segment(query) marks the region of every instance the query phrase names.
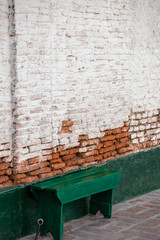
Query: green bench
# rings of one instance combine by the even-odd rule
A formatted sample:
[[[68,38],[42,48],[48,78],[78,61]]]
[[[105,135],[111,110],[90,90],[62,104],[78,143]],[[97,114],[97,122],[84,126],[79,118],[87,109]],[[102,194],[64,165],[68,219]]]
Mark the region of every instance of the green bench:
[[[41,228],[41,235],[46,235],[48,231],[51,233],[55,240],[61,240],[63,233],[63,208],[64,204],[89,196],[91,196],[90,200],[89,213],[92,214],[96,214],[98,210],[103,214],[105,218],[111,218],[112,212],[112,203],[113,189],[117,187],[121,177],[121,172],[113,170],[108,170],[103,167],[93,167],[83,170],[75,172],[49,180],[31,185],[31,190],[37,200],[39,200],[39,217],[43,219],[44,223]]]

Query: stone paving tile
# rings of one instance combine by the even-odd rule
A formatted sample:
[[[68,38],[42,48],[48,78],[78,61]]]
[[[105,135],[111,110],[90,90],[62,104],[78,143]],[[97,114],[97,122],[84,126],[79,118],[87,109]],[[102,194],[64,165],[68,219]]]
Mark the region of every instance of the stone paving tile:
[[[69,222],[64,224],[64,234],[61,240],[160,240],[160,189],[141,196],[113,206],[113,213],[111,219],[106,219],[98,212],[96,216],[88,215],[80,219],[73,220]],[[53,240],[52,236],[48,234],[48,236],[44,237],[38,237],[38,240]],[[19,239],[20,240],[34,240],[36,234]]]

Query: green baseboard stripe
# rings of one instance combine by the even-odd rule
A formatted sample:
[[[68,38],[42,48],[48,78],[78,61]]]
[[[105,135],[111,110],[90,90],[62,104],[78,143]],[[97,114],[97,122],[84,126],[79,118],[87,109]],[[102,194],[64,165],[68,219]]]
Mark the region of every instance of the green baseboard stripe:
[[[104,164],[104,168],[113,169],[117,170],[122,171],[122,178],[119,185],[117,189],[114,190],[114,196],[113,203],[121,202],[135,197],[159,188],[160,188],[160,148],[150,150],[137,153],[113,160],[109,161]],[[29,185],[25,186],[0,189],[0,240],[16,240],[22,237],[36,232],[37,226],[36,222],[38,218],[38,203],[33,197],[29,189]],[[65,221],[79,217],[80,217],[88,213],[88,198],[85,198],[66,205],[64,209],[64,213]]]

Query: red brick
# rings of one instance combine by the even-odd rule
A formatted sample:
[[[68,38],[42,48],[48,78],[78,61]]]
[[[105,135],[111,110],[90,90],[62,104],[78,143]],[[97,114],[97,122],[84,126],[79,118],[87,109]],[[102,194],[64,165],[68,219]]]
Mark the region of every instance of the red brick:
[[[71,154],[75,154],[79,152],[79,149],[75,148],[76,149],[72,149],[68,152]]]
[[[28,173],[28,175],[33,176],[38,176],[39,174],[51,172],[51,168],[47,167],[46,168],[42,168]]]
[[[73,159],[75,156],[76,158],[76,154],[70,154],[72,155],[67,155],[62,157],[63,160],[66,161]]]
[[[56,153],[52,154],[52,159],[58,159],[59,157],[59,153]]]
[[[132,150],[131,149],[130,147],[125,147],[127,148],[121,148],[116,151],[119,153],[124,153]]]
[[[97,161],[102,159],[103,158],[100,154],[99,156],[92,156],[85,158],[85,161],[88,162]]]
[[[60,156],[69,155],[70,154],[69,150],[64,151],[60,152]]]
[[[70,127],[62,127],[61,130],[61,132],[66,133],[70,131]]]
[[[26,161],[16,162],[18,161],[13,161],[14,166],[16,167],[17,165],[17,167],[20,166],[27,166],[28,164],[28,160],[24,160]]]
[[[10,181],[5,182],[1,184],[0,183],[0,188],[3,187],[9,187],[13,185],[13,182],[9,180]]]
[[[114,144],[114,142],[112,141],[107,141],[109,142],[104,142],[104,147],[108,147]]]
[[[98,155],[98,150],[92,150],[94,151],[90,151],[85,153],[81,153],[81,156],[84,158],[90,156]]]
[[[0,166],[0,170],[2,170],[7,169],[10,165],[10,163],[1,163]]]
[[[15,181],[19,180],[26,177],[26,174],[15,174],[17,175],[12,175],[11,178],[12,179]]]
[[[40,168],[40,163],[36,163],[36,164],[25,166],[20,167],[13,170],[14,175],[15,174],[20,173],[24,173],[32,171],[37,169]]]
[[[116,134],[121,133],[121,128],[118,128],[113,130],[113,134]]]
[[[109,136],[103,137],[101,140],[101,141],[106,142],[112,140],[116,139],[115,138],[115,135],[111,135]]]
[[[81,142],[81,146],[84,147],[90,145],[99,144],[99,139],[95,138],[97,139],[93,139],[86,141]]]
[[[9,177],[7,176],[3,176],[1,177],[0,178],[0,183],[3,183],[9,180]]]
[[[67,166],[73,166],[77,165],[77,161],[76,160],[72,160],[68,162],[67,161]]]
[[[0,171],[0,176],[5,175],[5,170],[1,170],[3,171]]]
[[[114,137],[119,138],[127,137],[128,136],[128,132],[123,132],[125,133],[118,134]]]
[[[76,161],[78,165],[80,165],[84,163],[85,161],[85,159],[77,159]]]
[[[63,162],[62,161],[62,159],[60,158],[56,159],[54,159],[50,161],[50,164],[59,163]]]
[[[117,153],[117,151],[113,151],[112,153],[111,151],[111,156],[115,156]]]
[[[40,179],[51,177],[55,175],[59,175],[63,173],[62,172],[61,170],[54,170],[53,172],[41,174],[39,175]]]
[[[80,135],[78,139],[79,143],[81,141],[88,140],[88,135]]]
[[[40,168],[43,168],[49,165],[49,162],[41,162],[40,164]]]
[[[105,132],[104,130],[105,136],[107,136],[112,134],[112,130],[106,130]]]
[[[103,143],[99,143],[98,145],[97,143],[97,149],[101,149],[102,148],[104,144]]]
[[[53,160],[52,159],[52,155],[45,155],[47,156],[42,156],[41,161]]]
[[[71,167],[66,167],[63,169],[63,173],[65,173],[69,171],[78,169],[78,166],[69,166]]]
[[[73,125],[73,122],[71,121],[63,121],[62,123],[62,127],[69,127]]]
[[[55,170],[61,169],[65,167],[65,163],[61,162],[63,163],[60,163],[52,164],[51,167],[54,171]]]
[[[118,140],[123,143],[124,142],[128,141],[130,139],[126,138],[122,138]]]
[[[130,142],[126,142],[122,143],[116,144],[116,149],[117,149],[130,146]]]
[[[111,154],[112,153],[108,152],[104,154],[103,157],[103,158],[107,158],[111,156]]]
[[[123,127],[121,131],[123,132],[121,133],[126,132],[129,130],[129,127]]]
[[[10,168],[6,170],[5,173],[7,175],[11,175],[12,173],[12,169]]]
[[[114,151],[116,148],[114,145],[113,146],[105,148],[99,150],[100,154],[107,152]]]
[[[23,184],[33,182],[39,179],[37,178],[39,177],[35,176],[33,177],[27,177],[19,180],[14,183],[19,184]]]
[[[29,161],[29,164],[32,164],[40,162],[40,159],[38,158],[35,158],[27,160]]]

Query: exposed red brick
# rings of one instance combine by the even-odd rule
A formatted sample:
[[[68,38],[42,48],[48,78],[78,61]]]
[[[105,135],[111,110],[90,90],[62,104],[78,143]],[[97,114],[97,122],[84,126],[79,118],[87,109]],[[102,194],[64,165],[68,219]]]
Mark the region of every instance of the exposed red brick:
[[[26,166],[18,167],[20,168],[15,168],[13,171],[14,174],[20,173],[24,173],[32,171],[37,169],[40,168],[40,163],[36,163],[36,164]]]
[[[123,143],[124,142],[128,141],[128,138],[122,138],[118,140]]]
[[[105,136],[111,135],[113,131],[111,130],[107,130],[103,132],[105,133]]]
[[[118,128],[113,130],[113,134],[117,134],[121,133],[121,128]]]
[[[51,167],[53,170],[61,169],[65,167],[66,164],[62,162],[63,163],[60,163],[52,164]]]
[[[7,176],[1,176],[0,179],[0,183],[3,183],[9,180],[9,177]]]
[[[62,127],[61,130],[61,132],[65,133],[70,132],[70,127]]]
[[[128,132],[123,132],[125,133],[118,134],[115,136],[118,140],[118,138],[123,138],[128,136]]]
[[[130,142],[126,142],[122,143],[116,144],[116,149],[117,149],[130,146]]]
[[[42,156],[41,161],[45,161],[52,160],[52,155],[44,155],[46,156]]]
[[[103,157],[100,155],[96,156],[92,156],[85,158],[85,161],[88,162],[97,161],[102,159]]]
[[[99,150],[100,154],[107,152],[114,151],[116,148],[114,145],[113,146],[105,148],[103,148]]]
[[[121,133],[126,132],[129,130],[129,127],[123,127],[121,131],[123,132]]]
[[[90,145],[99,144],[99,139],[95,138],[97,139],[93,139],[86,141],[81,142],[81,146],[84,147]]]
[[[41,162],[40,164],[40,168],[47,167],[49,164],[49,162]]]
[[[14,166],[14,167],[23,166],[27,166],[28,164],[28,160],[24,160],[26,161],[16,162],[18,161],[14,162],[16,161],[13,162]]]
[[[37,163],[41,160],[38,158],[32,158],[34,159],[30,159],[28,160],[29,164],[32,164]]]
[[[108,147],[113,145],[115,143],[112,141],[106,141],[108,142],[104,142],[104,147]]]
[[[68,166],[70,167],[66,167],[63,169],[63,173],[73,170],[79,169],[78,168],[78,166]]]
[[[75,154],[79,152],[79,149],[75,148],[76,149],[72,149],[68,152],[72,155],[73,154]]]
[[[68,120],[69,121],[63,121],[62,123],[62,127],[69,127],[73,125],[73,122]]]
[[[113,151],[112,153],[111,151],[111,156],[115,156],[117,153],[117,151]]]
[[[60,158],[56,159],[54,159],[50,161],[50,164],[59,163],[63,162],[62,161],[62,159]]]
[[[104,142],[110,141],[115,139],[115,135],[110,135],[108,136],[104,137],[100,140]]]
[[[59,157],[59,153],[56,153],[52,154],[52,159],[58,159]]]
[[[60,156],[69,155],[71,153],[69,152],[71,151],[68,150],[60,152]]]
[[[42,168],[28,173],[28,175],[33,176],[38,176],[39,174],[51,172],[51,168],[47,167],[46,168]]]
[[[9,180],[10,181],[4,182],[1,184],[0,183],[0,188],[3,187],[9,187],[13,185],[13,182]]]
[[[0,166],[0,170],[2,170],[7,169],[10,165],[10,163],[1,163]]]
[[[70,154],[72,155],[67,155],[62,157],[63,160],[65,161],[73,159],[75,156],[76,158],[76,154]]]
[[[98,151],[100,149],[105,145],[103,143],[99,143],[98,145],[97,143],[97,147]]]
[[[67,161],[67,166],[73,166],[77,165],[77,161],[76,160],[72,160],[68,162]]]
[[[85,161],[85,159],[77,159],[76,161],[78,165],[80,165],[84,163]]]
[[[60,170],[54,170],[53,172],[41,174],[39,175],[40,179],[42,179],[54,176],[54,175],[58,175],[62,174],[62,171]]]
[[[12,173],[12,169],[10,167],[9,169],[5,170],[5,174],[7,175],[11,175]]]
[[[84,158],[89,156],[98,155],[98,150],[92,150],[94,151],[90,151],[85,153],[81,153],[81,156]]]
[[[26,177],[26,174],[15,174],[17,175],[12,175],[11,178],[12,179],[15,181],[19,180]]]
[[[124,153],[128,151],[129,151],[133,150],[129,147],[125,147],[127,148],[121,148],[116,151],[120,154],[123,153]]]
[[[111,156],[111,154],[112,153],[108,152],[104,154],[103,157],[103,158],[107,158]]]
[[[21,179],[17,181],[14,182],[17,184],[23,184],[33,182],[38,180],[38,177],[36,176],[32,176],[34,177],[28,177]]]
[[[80,135],[78,139],[79,143],[81,141],[88,140],[88,135]]]

